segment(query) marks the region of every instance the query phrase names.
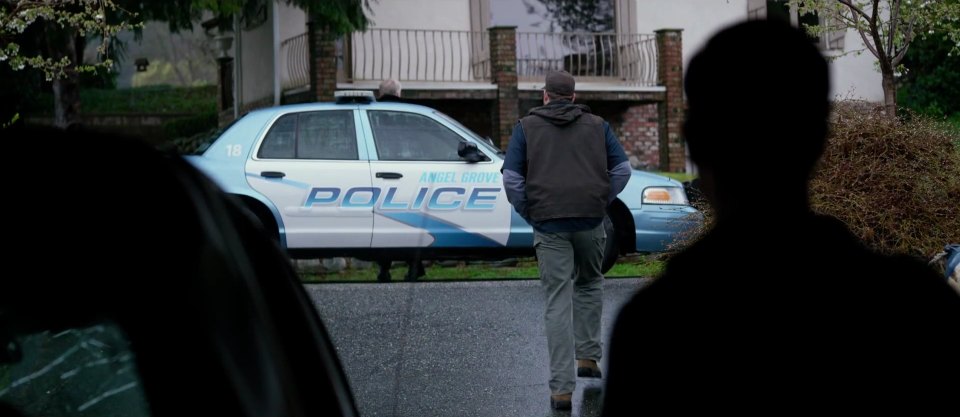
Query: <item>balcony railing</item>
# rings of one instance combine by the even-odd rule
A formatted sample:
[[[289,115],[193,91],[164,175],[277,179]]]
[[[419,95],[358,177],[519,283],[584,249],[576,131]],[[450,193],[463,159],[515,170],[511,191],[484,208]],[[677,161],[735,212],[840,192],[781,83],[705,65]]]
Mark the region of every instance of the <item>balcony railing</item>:
[[[490,81],[489,36],[487,32],[434,30],[378,29],[372,29],[355,33],[350,37],[351,48],[346,48],[351,55],[344,60],[351,65],[345,69],[346,78],[356,81],[380,81],[389,77],[404,81],[462,82]]]
[[[358,32],[341,39],[336,44],[338,82],[372,81],[377,82],[390,78],[406,81],[439,82],[491,82],[490,42],[488,32],[390,29],[371,29],[365,32]],[[541,81],[549,69],[565,69],[582,81],[597,81],[633,86],[657,86],[657,50],[655,34],[580,33],[520,33],[516,34],[517,76],[520,81]],[[306,33],[281,42],[281,80],[284,91],[310,86],[308,38]]]
[[[586,81],[614,81],[628,85],[643,86],[653,86],[657,84],[657,51],[655,35],[645,34],[585,33],[531,33],[517,32],[517,66],[518,78],[523,81],[542,81],[547,71],[564,69],[579,79]]]
[[[310,85],[310,81],[309,70],[310,72],[308,45],[308,35],[305,33],[285,40],[281,44],[280,50],[281,68],[281,84],[284,91],[305,87]]]

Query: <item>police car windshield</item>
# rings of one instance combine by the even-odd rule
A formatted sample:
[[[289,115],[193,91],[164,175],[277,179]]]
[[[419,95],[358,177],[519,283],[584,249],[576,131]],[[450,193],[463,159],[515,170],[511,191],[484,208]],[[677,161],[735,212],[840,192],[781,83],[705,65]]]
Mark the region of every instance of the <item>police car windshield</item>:
[[[464,132],[476,141],[481,146],[486,149],[499,155],[504,155],[504,152],[490,143],[486,138],[481,137],[471,130],[463,125],[453,118],[439,111],[434,111],[434,113],[455,126]]]

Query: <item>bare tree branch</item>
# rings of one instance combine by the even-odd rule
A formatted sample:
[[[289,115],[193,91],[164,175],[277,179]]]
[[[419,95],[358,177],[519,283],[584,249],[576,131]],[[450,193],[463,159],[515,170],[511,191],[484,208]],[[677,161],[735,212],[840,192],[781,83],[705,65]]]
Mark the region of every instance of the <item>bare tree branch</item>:
[[[896,68],[904,58],[915,35],[914,31],[917,18],[916,16],[912,16],[910,21],[907,30],[904,35],[904,45],[902,49],[896,53],[892,61],[892,65]]]
[[[885,65],[889,65],[887,61],[887,52],[883,48],[883,43],[880,37],[880,32],[881,30],[878,25],[878,14],[879,0],[873,0],[873,6],[872,10],[873,14],[869,20],[870,34],[873,39],[874,45],[874,49],[871,51],[875,51],[877,57],[882,69]]]
[[[834,18],[843,25],[851,27],[857,27],[858,17],[852,13],[850,17],[839,11],[836,11],[833,15]]]
[[[870,20],[870,16],[869,16],[861,9],[857,6],[850,0],[838,0],[839,3],[848,6],[854,14],[860,15],[866,20]],[[876,6],[876,1],[874,1],[874,5]]]
[[[871,17],[869,16],[849,1],[840,0],[840,3],[846,4],[849,9],[850,7],[850,12],[853,16],[852,18],[855,22],[854,27],[860,35],[860,39],[863,39],[863,44],[875,57],[880,58],[880,52],[877,47],[870,43],[870,38],[866,36],[868,31],[860,25],[860,20],[861,18],[869,22]]]
[[[887,46],[886,50],[893,56],[894,50],[894,42],[897,28],[899,20],[900,8],[902,0],[895,0],[890,10],[891,16],[889,20],[889,29],[887,34],[886,32],[887,42]]]

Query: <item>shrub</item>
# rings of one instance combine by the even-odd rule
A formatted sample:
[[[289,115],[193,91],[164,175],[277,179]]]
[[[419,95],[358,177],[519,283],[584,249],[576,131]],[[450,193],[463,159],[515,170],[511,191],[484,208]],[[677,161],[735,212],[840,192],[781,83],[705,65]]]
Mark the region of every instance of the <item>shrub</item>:
[[[960,134],[944,122],[923,115],[911,114],[902,121],[892,121],[863,103],[841,102],[836,105],[826,148],[810,185],[811,205],[815,211],[837,217],[868,246],[882,253],[906,253],[929,260],[947,244],[960,242],[960,147],[956,147]],[[693,205],[703,213],[705,220],[703,226],[684,234],[670,250],[679,250],[694,241],[713,224],[712,210],[706,200],[695,198],[696,181],[686,184]]]
[[[85,114],[116,114],[139,113],[157,114],[217,112],[216,98],[217,94],[216,86],[189,87],[151,86],[137,88],[115,89],[81,89],[80,93],[81,101],[81,111]],[[33,114],[50,114],[53,110],[53,94],[48,91],[42,91],[32,98],[26,112]]]
[[[866,110],[857,103],[843,102],[836,105],[828,144],[811,184],[811,204],[816,211],[838,217],[869,246],[883,253],[906,253],[929,258],[942,249],[946,243],[960,242],[960,154],[953,144],[956,138],[945,124],[921,115],[912,115],[904,121],[891,120],[880,114]]]
[[[163,124],[164,136],[170,139],[175,139],[193,136],[199,133],[206,132],[217,127],[218,121],[218,116],[216,111],[209,111],[189,116],[174,119]]]
[[[692,216],[697,218],[683,220],[695,220],[699,221],[696,226],[685,229],[678,233],[674,241],[667,245],[667,252],[662,255],[661,258],[667,258],[674,253],[678,252],[691,244],[697,240],[712,227],[715,219],[711,205],[702,191],[699,177],[688,181],[682,182],[690,204],[700,212]]]
[[[190,136],[176,138],[171,141],[164,147],[181,155],[196,155],[202,153],[212,141],[216,139],[222,131],[218,129],[214,128],[199,132]]]
[[[897,100],[898,104],[922,113],[940,117],[960,114],[960,73],[955,69],[960,68],[960,55],[951,52],[953,45],[945,33],[936,33],[931,35],[916,38],[911,44],[902,63],[908,71],[903,71],[898,90]]]

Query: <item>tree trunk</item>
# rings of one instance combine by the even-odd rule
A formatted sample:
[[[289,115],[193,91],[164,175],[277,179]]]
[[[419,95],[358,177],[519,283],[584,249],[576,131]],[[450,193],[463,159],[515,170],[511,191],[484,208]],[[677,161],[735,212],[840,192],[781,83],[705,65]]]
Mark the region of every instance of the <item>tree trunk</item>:
[[[62,57],[66,57],[70,60],[71,64],[66,70],[65,76],[53,80],[52,85],[54,96],[54,126],[61,129],[66,129],[79,123],[80,98],[79,93],[79,77],[76,67],[79,62],[76,44],[76,34],[74,30],[56,28],[58,35],[48,36],[47,43],[49,55],[55,61],[59,61]]]
[[[896,86],[894,79],[893,71],[891,70],[882,69],[882,86],[884,95],[885,113],[889,118],[895,118],[897,114],[896,93]]]

